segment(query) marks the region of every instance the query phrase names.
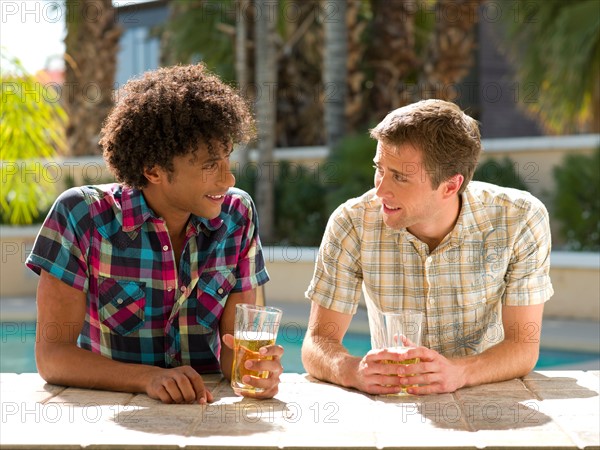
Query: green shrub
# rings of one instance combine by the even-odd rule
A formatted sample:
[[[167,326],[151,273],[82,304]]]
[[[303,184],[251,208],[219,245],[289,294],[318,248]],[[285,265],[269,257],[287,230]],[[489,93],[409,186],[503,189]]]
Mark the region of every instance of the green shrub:
[[[276,236],[280,244],[306,246],[319,246],[328,218],[325,202],[325,191],[320,177],[319,164],[315,168],[286,162],[282,162],[279,166],[279,170],[275,185],[275,218]]]
[[[56,186],[48,175],[49,165],[66,147],[64,132],[67,115],[57,100],[58,95],[51,86],[45,85],[33,76],[27,73],[18,59],[6,56],[3,47],[0,51],[0,76],[2,109],[0,115],[2,125],[0,129],[0,141],[2,145],[2,157],[0,163],[0,173],[2,181],[2,191],[0,195],[0,222],[15,225],[30,224],[40,219],[40,213],[48,210],[56,195]]]
[[[328,217],[325,204],[325,189],[323,183],[322,165],[317,165],[313,167],[283,161],[276,163],[274,173],[275,242],[280,245],[319,246]],[[254,165],[249,165],[243,170],[234,171],[236,178],[236,187],[245,190],[255,199],[256,183],[259,174],[258,170],[253,170]]]
[[[374,187],[374,178],[373,159],[375,155],[377,143],[366,133],[346,136],[331,152],[326,164],[328,169],[326,182],[327,194],[326,202],[328,215],[347,199],[359,196]]]
[[[566,240],[567,248],[572,250],[593,251],[600,251],[600,148],[598,148],[592,156],[579,155],[568,155],[561,166],[555,167],[554,174],[556,185],[553,201],[553,216],[561,222],[560,232]]]
[[[484,162],[479,164],[472,179],[477,181],[481,181],[490,183],[505,187],[514,188],[522,190],[529,190],[526,184],[515,168],[514,162],[510,158],[506,157],[501,160],[497,160],[493,158],[489,159]]]

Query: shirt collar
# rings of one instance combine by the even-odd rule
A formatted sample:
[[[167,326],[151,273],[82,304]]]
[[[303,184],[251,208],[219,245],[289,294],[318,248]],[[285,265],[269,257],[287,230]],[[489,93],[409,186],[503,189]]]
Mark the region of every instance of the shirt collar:
[[[461,235],[482,233],[480,234],[486,234],[494,229],[492,222],[487,214],[485,204],[473,193],[473,186],[470,182],[465,191],[461,194],[462,198],[462,204],[461,211],[455,229],[452,234],[457,231]]]
[[[143,223],[152,218],[158,218],[152,209],[149,207],[141,190],[123,186],[121,196],[121,203],[123,222],[123,232],[132,232],[138,229]],[[195,231],[196,235],[202,232],[208,236],[214,232],[221,229],[224,223],[223,219],[219,216],[213,219],[202,218],[193,214],[190,219],[190,223]]]
[[[141,191],[137,189],[123,186],[121,196],[121,203],[123,226],[123,231],[128,232],[134,231],[138,228],[150,218],[156,217],[153,211],[149,207]]]
[[[196,229],[197,233],[203,232],[207,236],[216,231],[220,229],[224,223],[223,219],[219,216],[213,219],[209,219],[203,218],[193,215],[191,219],[192,223]]]

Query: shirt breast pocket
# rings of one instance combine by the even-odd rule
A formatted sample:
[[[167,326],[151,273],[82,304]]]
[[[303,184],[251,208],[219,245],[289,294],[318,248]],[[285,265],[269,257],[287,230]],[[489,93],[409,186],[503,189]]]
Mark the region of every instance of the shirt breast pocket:
[[[236,282],[236,277],[232,269],[225,268],[223,269],[207,270],[202,273],[198,282],[198,302],[196,310],[196,317],[199,324],[215,331],[218,326],[218,319],[221,317],[227,298],[235,286]]]
[[[122,335],[126,335],[138,329],[144,324],[145,318],[144,308],[145,308],[145,282],[122,280],[118,280],[110,278],[99,278],[99,306],[98,311],[100,321],[111,330]]]

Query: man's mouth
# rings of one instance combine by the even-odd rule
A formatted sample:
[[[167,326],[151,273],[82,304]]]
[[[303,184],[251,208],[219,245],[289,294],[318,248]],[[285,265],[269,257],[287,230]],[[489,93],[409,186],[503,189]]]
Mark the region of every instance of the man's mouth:
[[[206,196],[211,199],[216,200],[220,200],[224,198],[225,196],[224,194],[218,195],[209,195],[207,194]]]
[[[392,211],[396,211],[402,208],[398,207],[392,207],[383,203],[383,205],[384,211],[388,212]]]

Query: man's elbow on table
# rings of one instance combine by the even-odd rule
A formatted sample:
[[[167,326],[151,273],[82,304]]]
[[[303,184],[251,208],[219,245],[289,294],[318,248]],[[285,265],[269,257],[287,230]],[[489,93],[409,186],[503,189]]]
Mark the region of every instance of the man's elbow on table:
[[[64,384],[64,381],[60,373],[66,369],[66,365],[60,362],[61,360],[61,356],[65,350],[65,344],[50,344],[38,340],[35,349],[35,359],[38,372],[41,377],[49,384]]]

